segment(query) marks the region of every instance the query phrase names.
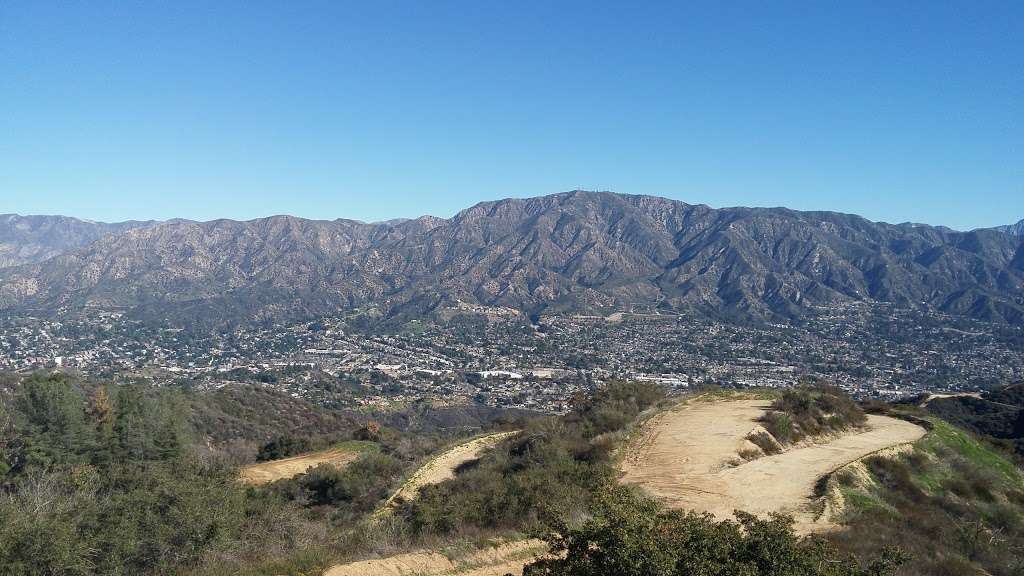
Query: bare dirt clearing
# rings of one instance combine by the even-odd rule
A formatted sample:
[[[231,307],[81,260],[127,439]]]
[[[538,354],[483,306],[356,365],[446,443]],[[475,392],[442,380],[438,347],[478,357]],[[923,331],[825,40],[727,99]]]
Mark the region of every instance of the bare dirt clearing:
[[[253,484],[265,484],[278,480],[292,477],[304,473],[309,469],[323,463],[331,464],[339,468],[351,463],[362,453],[361,449],[348,447],[337,447],[331,449],[287,458],[248,465],[242,468],[240,475],[243,482]]]
[[[919,407],[926,407],[932,400],[963,397],[969,397],[977,399],[983,398],[980,392],[972,392],[970,393],[930,393],[919,405]]]
[[[427,485],[436,484],[454,477],[455,470],[464,463],[480,458],[484,453],[502,440],[518,433],[518,431],[511,432],[500,432],[479,437],[454,447],[436,457],[425,464],[410,477],[395,494],[391,496],[385,504],[385,509],[400,499],[408,501],[416,497],[420,488]]]
[[[660,414],[644,424],[639,435],[627,449],[623,463],[623,482],[641,486],[652,495],[672,507],[712,513],[720,519],[731,518],[735,508],[762,516],[773,511],[794,515],[799,532],[805,533],[829,529],[834,526],[812,509],[815,484],[820,478],[849,463],[886,448],[919,439],[926,432],[923,428],[905,421],[881,416],[869,416],[867,429],[817,443],[792,448],[781,454],[743,461],[736,455],[751,446],[745,437],[760,426],[757,421],[769,407],[771,401],[760,399],[692,401]]]
[[[546,544],[542,541],[530,539],[482,549],[453,559],[437,552],[425,551],[397,555],[385,558],[368,560],[332,567],[325,572],[324,576],[501,576],[510,573],[521,573],[522,568],[547,550]]]

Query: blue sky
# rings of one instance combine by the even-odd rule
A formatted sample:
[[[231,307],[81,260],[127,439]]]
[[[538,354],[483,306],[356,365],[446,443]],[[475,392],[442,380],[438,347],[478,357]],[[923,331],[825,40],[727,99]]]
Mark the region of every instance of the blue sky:
[[[579,188],[658,195],[715,206],[746,205],[838,210],[892,222],[917,221],[963,228],[996,225],[1024,217],[1024,2],[541,2],[442,1],[417,2],[49,2],[0,0],[0,212],[57,213],[103,220],[158,218],[250,218],[280,213],[319,218],[382,219],[426,214],[445,216],[481,200],[539,195]]]

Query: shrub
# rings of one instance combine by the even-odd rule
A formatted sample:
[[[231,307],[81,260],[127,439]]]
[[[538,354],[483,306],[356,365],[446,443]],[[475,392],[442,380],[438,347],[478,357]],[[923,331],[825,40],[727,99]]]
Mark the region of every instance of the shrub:
[[[932,434],[916,444],[913,452],[897,458],[869,457],[864,463],[877,482],[871,486],[851,492],[883,502],[884,506],[862,510],[847,518],[847,528],[828,537],[843,550],[864,557],[886,544],[896,544],[914,556],[901,570],[901,576],[930,576],[936,574],[1019,574],[1024,565],[1020,560],[1024,544],[1021,519],[1024,515],[1024,499],[1015,500],[1023,481],[1020,472],[995,460],[1002,457],[981,443],[939,421],[934,421]]]
[[[270,489],[288,499],[305,506],[331,506],[335,519],[348,521],[374,509],[386,497],[404,469],[402,463],[391,455],[373,452],[363,453],[355,462],[342,469],[323,463],[294,478],[275,482]]]
[[[10,427],[4,431],[4,454],[16,465],[9,467],[0,496],[0,572],[7,574],[44,575],[109,574],[114,575],[175,573],[200,564],[210,555],[223,555],[223,550],[249,550],[248,559],[294,549],[301,544],[287,536],[287,530],[301,524],[298,508],[267,492],[247,489],[237,481],[237,470],[218,462],[201,460],[189,450],[193,442],[181,393],[133,385],[98,387],[92,395],[84,393],[81,384],[62,376],[32,376],[14,394]]]
[[[792,420],[788,414],[780,412],[771,412],[765,416],[762,423],[767,431],[781,444],[786,444],[796,440],[796,433],[794,429]]]
[[[889,549],[865,567],[839,556],[832,547],[821,541],[796,536],[792,528],[792,519],[777,514],[763,520],[742,512],[736,512],[737,521],[718,522],[709,514],[662,510],[653,502],[617,485],[604,488],[595,508],[595,516],[576,528],[561,523],[546,535],[552,555],[526,566],[524,576],[669,576],[689,574],[788,576],[889,576],[906,560],[901,552]]]
[[[284,458],[309,451],[311,448],[311,442],[306,438],[301,438],[289,435],[282,435],[268,442],[259,448],[257,455],[257,461],[266,461]]]
[[[802,386],[797,388],[787,390],[772,404],[771,411],[762,418],[763,425],[780,443],[785,444],[798,441],[806,437],[846,430],[853,427],[862,426],[867,418],[863,410],[839,388],[824,386]]]

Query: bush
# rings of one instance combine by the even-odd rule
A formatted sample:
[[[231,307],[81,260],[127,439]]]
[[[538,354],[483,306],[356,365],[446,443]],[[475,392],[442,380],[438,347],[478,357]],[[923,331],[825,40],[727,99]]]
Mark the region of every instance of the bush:
[[[772,404],[771,411],[762,418],[763,426],[782,444],[787,444],[818,435],[843,431],[866,424],[867,417],[862,409],[839,388],[824,386],[801,386],[797,388],[787,390]]]
[[[325,463],[314,467],[306,473],[291,479],[278,481],[271,486],[271,490],[287,499],[305,506],[331,506],[335,519],[348,521],[372,510],[386,497],[404,469],[402,463],[391,455],[369,452],[363,454],[354,462],[343,469]]]
[[[19,478],[0,502],[0,565],[11,574],[126,574],[166,573],[200,563],[206,555],[226,547],[244,545],[271,550],[281,550],[280,527],[296,523],[295,511],[275,500],[249,493],[238,484],[233,470],[199,463],[192,458],[139,465],[119,464],[101,471],[88,466],[71,472],[34,473]]]
[[[534,562],[524,570],[524,576],[668,576],[698,574],[712,574],[719,576],[885,576],[893,574],[906,559],[899,551],[889,550],[865,567],[839,556],[832,547],[821,541],[797,536],[792,529],[792,519],[777,514],[763,520],[742,512],[736,512],[737,521],[716,522],[712,515],[678,511],[664,511],[655,503],[620,486],[607,486],[597,501],[594,517],[575,528],[563,523],[547,534],[552,556]]]
[[[310,451],[311,449],[311,442],[306,438],[300,438],[289,435],[284,435],[274,439],[260,447],[257,454],[257,461],[269,461],[288,457]]]
[[[788,414],[780,412],[771,412],[764,417],[762,422],[766,430],[781,444],[787,444],[794,440],[796,435],[793,427],[792,420]]]

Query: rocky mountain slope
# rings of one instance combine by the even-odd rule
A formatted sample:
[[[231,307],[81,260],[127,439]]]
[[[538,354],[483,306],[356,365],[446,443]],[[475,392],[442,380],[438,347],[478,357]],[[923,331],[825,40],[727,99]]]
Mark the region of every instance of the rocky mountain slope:
[[[681,309],[762,319],[799,317],[813,307],[858,300],[878,300],[906,306],[924,306],[992,321],[1024,322],[1024,238],[992,230],[957,232],[940,227],[880,224],[852,215],[771,208],[713,208],[654,197],[577,191],[541,197],[483,202],[447,219],[432,218],[369,224],[346,220],[314,221],[282,216],[250,221],[170,222],[105,237],[89,245],[45,261],[0,271],[0,310],[75,311],[90,307],[114,307],[175,322],[278,319],[363,309],[391,318],[416,317],[459,301],[517,308],[529,313],[610,311],[635,306]]]
[[[5,267],[38,262],[85,246],[107,235],[120,233],[132,229],[152,225],[154,222],[124,222],[112,224],[88,221],[64,216],[21,216],[14,214],[2,214],[0,218],[0,268]]]
[[[1024,236],[1024,219],[1023,219],[1014,224],[996,227],[995,230],[1011,234],[1013,235]]]

